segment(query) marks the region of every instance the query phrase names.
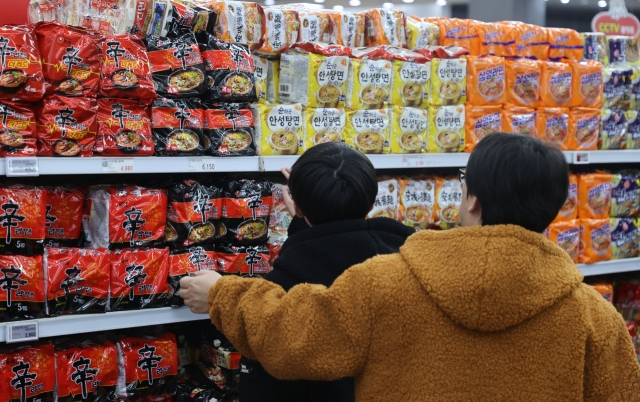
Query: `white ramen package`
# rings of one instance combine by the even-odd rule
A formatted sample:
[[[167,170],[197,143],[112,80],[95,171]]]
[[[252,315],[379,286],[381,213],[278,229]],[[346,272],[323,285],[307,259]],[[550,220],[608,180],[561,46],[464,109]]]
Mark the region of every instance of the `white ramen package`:
[[[395,219],[398,211],[399,199],[399,184],[397,179],[390,179],[388,180],[383,180],[378,182],[378,193],[374,202],[373,208],[366,217],[368,218],[377,218],[382,217]]]

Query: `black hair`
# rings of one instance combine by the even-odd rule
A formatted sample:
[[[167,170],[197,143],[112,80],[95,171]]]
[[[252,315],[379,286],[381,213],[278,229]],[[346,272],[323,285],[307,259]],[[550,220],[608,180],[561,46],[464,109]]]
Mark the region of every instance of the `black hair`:
[[[289,186],[293,200],[312,225],[317,225],[329,222],[351,219],[364,219],[373,206],[377,192],[377,181],[375,169],[369,159],[361,153],[345,144],[331,142],[314,146],[305,152],[293,165],[289,180]]]
[[[535,232],[543,232],[555,218],[568,197],[569,177],[569,168],[563,153],[532,137],[516,134],[497,133],[486,137],[480,141],[471,154],[467,166],[465,181],[468,196],[472,195],[477,197],[482,209],[481,216],[482,225],[514,224]]]

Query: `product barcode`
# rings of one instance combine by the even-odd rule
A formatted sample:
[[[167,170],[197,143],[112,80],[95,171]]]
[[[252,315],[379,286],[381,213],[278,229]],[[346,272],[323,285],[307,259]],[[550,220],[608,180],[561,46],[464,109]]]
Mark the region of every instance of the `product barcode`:
[[[289,91],[289,85],[287,85],[281,84],[280,87],[280,91],[283,92],[288,93]]]

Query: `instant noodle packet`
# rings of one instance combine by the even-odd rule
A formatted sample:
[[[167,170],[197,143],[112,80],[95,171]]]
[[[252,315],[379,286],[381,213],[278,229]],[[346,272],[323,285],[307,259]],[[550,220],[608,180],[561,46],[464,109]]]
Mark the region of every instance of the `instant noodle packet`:
[[[578,191],[579,189],[578,202],[579,210],[578,215],[580,219],[608,219],[610,210],[612,182],[612,175],[608,173],[600,171],[592,173],[587,173],[578,175]]]
[[[168,262],[168,282],[170,294],[166,304],[173,307],[179,307],[184,305],[184,301],[180,296],[180,280],[185,277],[202,270],[217,270],[217,255],[213,245],[204,245],[202,246],[192,246],[187,248],[174,250],[171,251]]]
[[[399,179],[399,196],[400,204],[398,210],[397,220],[408,226],[420,229],[425,229],[434,224],[434,220],[436,188],[436,179],[429,177],[417,179]]]
[[[460,226],[459,212],[462,199],[462,185],[457,177],[436,178],[436,192],[434,218],[434,224],[442,229],[450,229]]]
[[[340,29],[340,39],[339,44],[350,48],[356,48],[365,46],[366,43],[365,34],[366,19],[364,14],[342,11],[341,13],[341,18],[339,27]]]
[[[346,111],[342,108],[307,108],[305,112],[305,128],[304,132],[305,138],[305,142],[304,147],[305,151],[314,146],[322,143],[331,142],[345,142],[346,126]]]
[[[418,17],[407,15],[405,19],[405,26],[407,41],[407,48],[410,50],[419,49],[423,49],[429,46],[438,46],[440,43],[440,30],[438,26],[432,22],[424,21]]]
[[[574,80],[572,67],[570,64],[557,62],[543,62],[542,66],[540,99],[541,101],[540,105],[546,107],[567,107],[571,104],[573,80]]]
[[[45,247],[79,247],[80,245],[84,200],[84,195],[79,189],[68,189],[61,187],[46,188],[46,228]]]
[[[111,156],[136,155],[154,155],[154,147],[151,120],[148,113],[148,108],[135,100],[119,99],[99,99],[97,118],[98,127],[95,146],[95,152],[100,155]]]
[[[537,131],[538,138],[550,145],[551,145],[561,150],[568,150],[570,141],[569,118],[570,110],[566,108],[539,108],[537,111],[537,116],[538,120]]]
[[[17,185],[0,188],[0,221],[2,225],[0,229],[0,254],[17,254],[29,256],[42,254],[45,236],[46,218],[46,193],[45,189]]]
[[[627,114],[622,110],[602,109],[601,119],[600,136],[598,143],[598,149],[602,150],[619,149],[627,149],[627,138],[629,122],[627,120]]]
[[[272,105],[252,104],[251,109],[253,114],[254,124],[256,131],[255,142],[258,155],[266,156],[273,155],[301,155],[304,149],[304,135],[303,131],[304,121],[304,112],[301,104],[286,105]]]
[[[45,343],[38,346],[25,346],[6,351],[0,351],[0,393],[3,401],[18,401],[22,402],[41,401],[55,401],[55,390],[56,374],[53,344]]]
[[[638,244],[638,229],[633,218],[611,218],[610,222],[611,228],[611,234],[612,260],[637,257],[639,253]]]
[[[200,32],[205,31],[210,24],[209,18],[211,13],[206,12],[202,12],[203,10],[191,1],[177,0],[170,0],[170,11],[161,34],[168,37],[177,37],[190,32]],[[212,25],[216,21],[211,21]]]
[[[507,102],[507,98],[505,88],[506,84],[505,73],[505,63],[503,58],[494,56],[478,57],[469,56],[467,59],[467,100],[468,104],[477,106],[500,105]]]
[[[578,218],[578,176],[574,174],[570,173],[569,176],[569,183],[568,194],[567,199],[561,208],[557,217],[553,222],[554,223],[565,221],[570,221]]]
[[[263,276],[270,272],[272,268],[269,262],[270,258],[270,252],[266,245],[246,246],[235,246],[229,243],[221,243],[218,249],[217,256],[217,271],[223,274],[232,274],[250,277],[259,276]]]
[[[350,60],[346,91],[346,107],[354,109],[381,109],[387,107],[392,88],[393,80],[393,65],[392,61],[383,59],[371,59],[368,55],[364,55],[365,58],[354,58]],[[361,54],[354,53],[355,57]]]
[[[503,119],[503,112],[501,106],[477,106],[467,105],[465,113],[465,131],[466,135],[464,151],[470,153],[480,141],[488,135],[501,132],[504,124]]]
[[[603,71],[604,81],[603,86],[604,108],[628,110],[631,106],[631,101],[633,89],[633,84],[632,79],[633,73],[633,69],[629,67],[619,66],[606,66]]]
[[[507,102],[517,106],[529,107],[534,108],[538,106],[540,94],[540,84],[542,63],[538,61],[522,58],[511,61],[505,61],[507,84]]]
[[[350,49],[336,45],[326,45],[300,44],[295,46],[281,56],[280,63],[278,100],[284,103],[299,103],[304,107],[322,107],[327,108],[344,107],[347,93],[347,82],[349,70],[349,59]]]
[[[596,109],[580,108],[571,108],[569,115],[569,135],[568,150],[597,150],[597,145],[599,136],[600,122],[600,110]]]
[[[393,58],[393,69],[392,94],[389,100],[391,105],[398,106],[404,106],[426,108],[429,103],[429,92],[431,88],[431,66],[426,57],[421,54],[401,49],[388,47],[384,50]]]
[[[448,106],[460,104],[464,104],[467,100],[467,60],[465,56],[457,59],[433,59],[431,62],[431,80],[430,105],[435,106]]]
[[[18,102],[0,101],[0,114],[3,118],[0,121],[0,157],[29,156],[35,156],[37,152],[36,121],[35,114],[29,104]]]
[[[608,49],[606,35],[601,32],[586,32],[580,34],[583,40],[584,44],[583,60],[592,60],[597,61],[605,65],[609,64]]]
[[[564,58],[569,60],[578,61],[582,59],[584,47],[582,39],[579,33],[575,30],[563,28],[544,28],[546,29],[550,46],[549,49],[549,59],[553,61],[558,61]]]
[[[516,39],[515,55],[521,57],[537,60],[549,60],[549,49],[550,45],[549,41],[548,32],[546,28],[535,25],[511,21],[502,23],[502,24],[512,26],[515,31],[515,41]]]
[[[310,43],[338,44],[340,39],[340,14],[335,11],[311,9],[312,8],[301,8],[297,11],[300,22],[300,27],[297,42]]]
[[[608,56],[610,64],[633,64],[638,61],[639,54],[638,43],[637,39],[629,36],[607,35],[605,40],[606,40],[608,52]]]
[[[300,29],[300,23],[298,13],[294,10],[288,10],[267,6],[263,7],[262,42],[261,46],[255,50],[255,54],[266,57],[276,57],[297,42]]]
[[[634,280],[629,281],[624,281],[616,285],[615,305],[625,321],[640,321],[640,284]]]
[[[174,99],[160,98],[151,105],[151,114],[155,153],[160,156],[170,155],[203,155],[210,146],[210,140],[204,136],[204,114],[200,99],[196,98],[186,99]]]
[[[427,144],[427,152],[445,153],[452,152],[463,152],[465,147],[465,105],[458,105],[456,106],[433,106],[429,108],[429,130]]]
[[[640,211],[640,178],[637,172],[624,171],[618,174],[612,174],[612,185],[611,198],[610,217],[632,217],[637,216]]]
[[[111,269],[109,255],[106,249],[96,250],[72,248],[46,248],[44,254],[44,269],[47,288],[47,315],[54,316],[71,314],[104,313],[107,309],[107,300],[109,295],[110,277]]]
[[[233,1],[210,2],[207,7],[213,11],[217,16],[214,31],[215,36],[222,41],[230,43],[237,43],[249,46],[250,50],[255,50],[259,47],[263,37],[263,14],[260,7],[257,3]]]
[[[254,142],[255,136],[255,132],[253,116],[248,104],[228,103],[205,103],[203,111],[204,115],[205,137],[210,144],[207,153],[216,156],[249,156],[256,155],[256,147]]]
[[[539,137],[538,135],[537,126],[538,114],[535,109],[506,105],[503,110],[502,119],[503,124],[502,131],[508,133],[522,134],[535,137]]]
[[[601,109],[603,105],[603,66],[598,62],[591,60],[587,61],[571,63],[573,70],[573,86],[571,106],[576,107],[587,107],[597,109]]]
[[[640,68],[636,67],[632,68],[631,82],[631,86],[630,105],[631,109],[636,110],[640,110]]]
[[[613,283],[609,282],[602,282],[594,284],[589,284],[592,288],[598,292],[604,299],[613,304],[614,302],[614,292]]]
[[[275,240],[281,241],[283,237],[285,241],[288,234],[288,229],[293,218],[289,212],[288,212],[284,197],[285,192],[289,191],[288,186],[280,184],[274,183],[272,187],[272,203],[269,228],[270,238],[274,235],[283,236]],[[281,247],[282,243],[277,244]]]
[[[236,245],[249,246],[265,243],[268,237],[269,222],[272,203],[272,183],[265,180],[233,180],[226,183],[223,187],[224,197],[222,205],[222,214],[223,222],[226,228],[226,240]]]
[[[387,218],[396,219],[399,206],[399,182],[395,179],[390,179],[386,180],[382,179],[378,181],[378,193],[375,199],[373,207],[367,216],[367,219],[384,217]]]
[[[347,110],[346,141],[347,144],[366,154],[387,154],[390,152],[391,124],[391,112],[387,109],[380,109],[376,110]]]
[[[18,255],[0,255],[0,280],[4,285],[0,292],[0,322],[38,319],[46,316],[45,281],[43,267],[42,256],[29,257]]]
[[[504,57],[514,56],[516,44],[516,29],[512,25],[495,23],[486,23],[478,21],[472,21],[471,25],[479,37],[480,46],[479,49],[479,55],[490,55]]]
[[[409,107],[394,106],[390,108],[392,124],[391,127],[391,153],[395,154],[426,153],[426,144],[428,133],[429,123],[428,110]]]
[[[470,55],[477,56],[481,55],[480,46],[481,48],[480,38],[474,27],[476,21],[468,19],[448,18],[439,18],[434,21],[438,26],[440,30],[440,46],[452,46],[463,47],[468,50]]]
[[[407,47],[405,28],[405,17],[403,12],[395,10],[391,10],[383,8],[373,8],[365,11],[366,19],[366,29],[365,33],[367,46],[389,45],[399,47]]]
[[[609,219],[579,219],[580,229],[580,249],[579,262],[589,264],[598,262],[611,260],[612,254],[612,250],[611,227]]]
[[[0,37],[2,37],[3,51],[0,67],[0,100],[16,100],[28,102],[34,102],[42,99],[45,92],[45,84],[41,61],[41,56],[37,44],[36,36],[31,27],[24,25],[2,25],[0,29]]]
[[[576,263],[578,262],[580,253],[580,226],[578,220],[569,220],[558,222],[551,224],[548,229],[548,239],[562,248],[572,259]]]
[[[627,149],[640,149],[640,115],[638,111],[630,110],[625,113],[625,118],[627,121],[627,130],[626,143]]]

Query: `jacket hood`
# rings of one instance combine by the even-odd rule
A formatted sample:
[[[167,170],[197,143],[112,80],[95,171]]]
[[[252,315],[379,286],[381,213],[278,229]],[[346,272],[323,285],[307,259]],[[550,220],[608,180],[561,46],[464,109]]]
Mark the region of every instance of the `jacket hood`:
[[[583,277],[569,256],[559,247],[546,239],[542,235],[514,225],[497,225],[462,228],[445,231],[422,231],[410,237],[400,251],[410,270],[437,305],[456,322],[470,329],[485,332],[502,330],[521,323],[553,305],[566,296],[582,282]]]

